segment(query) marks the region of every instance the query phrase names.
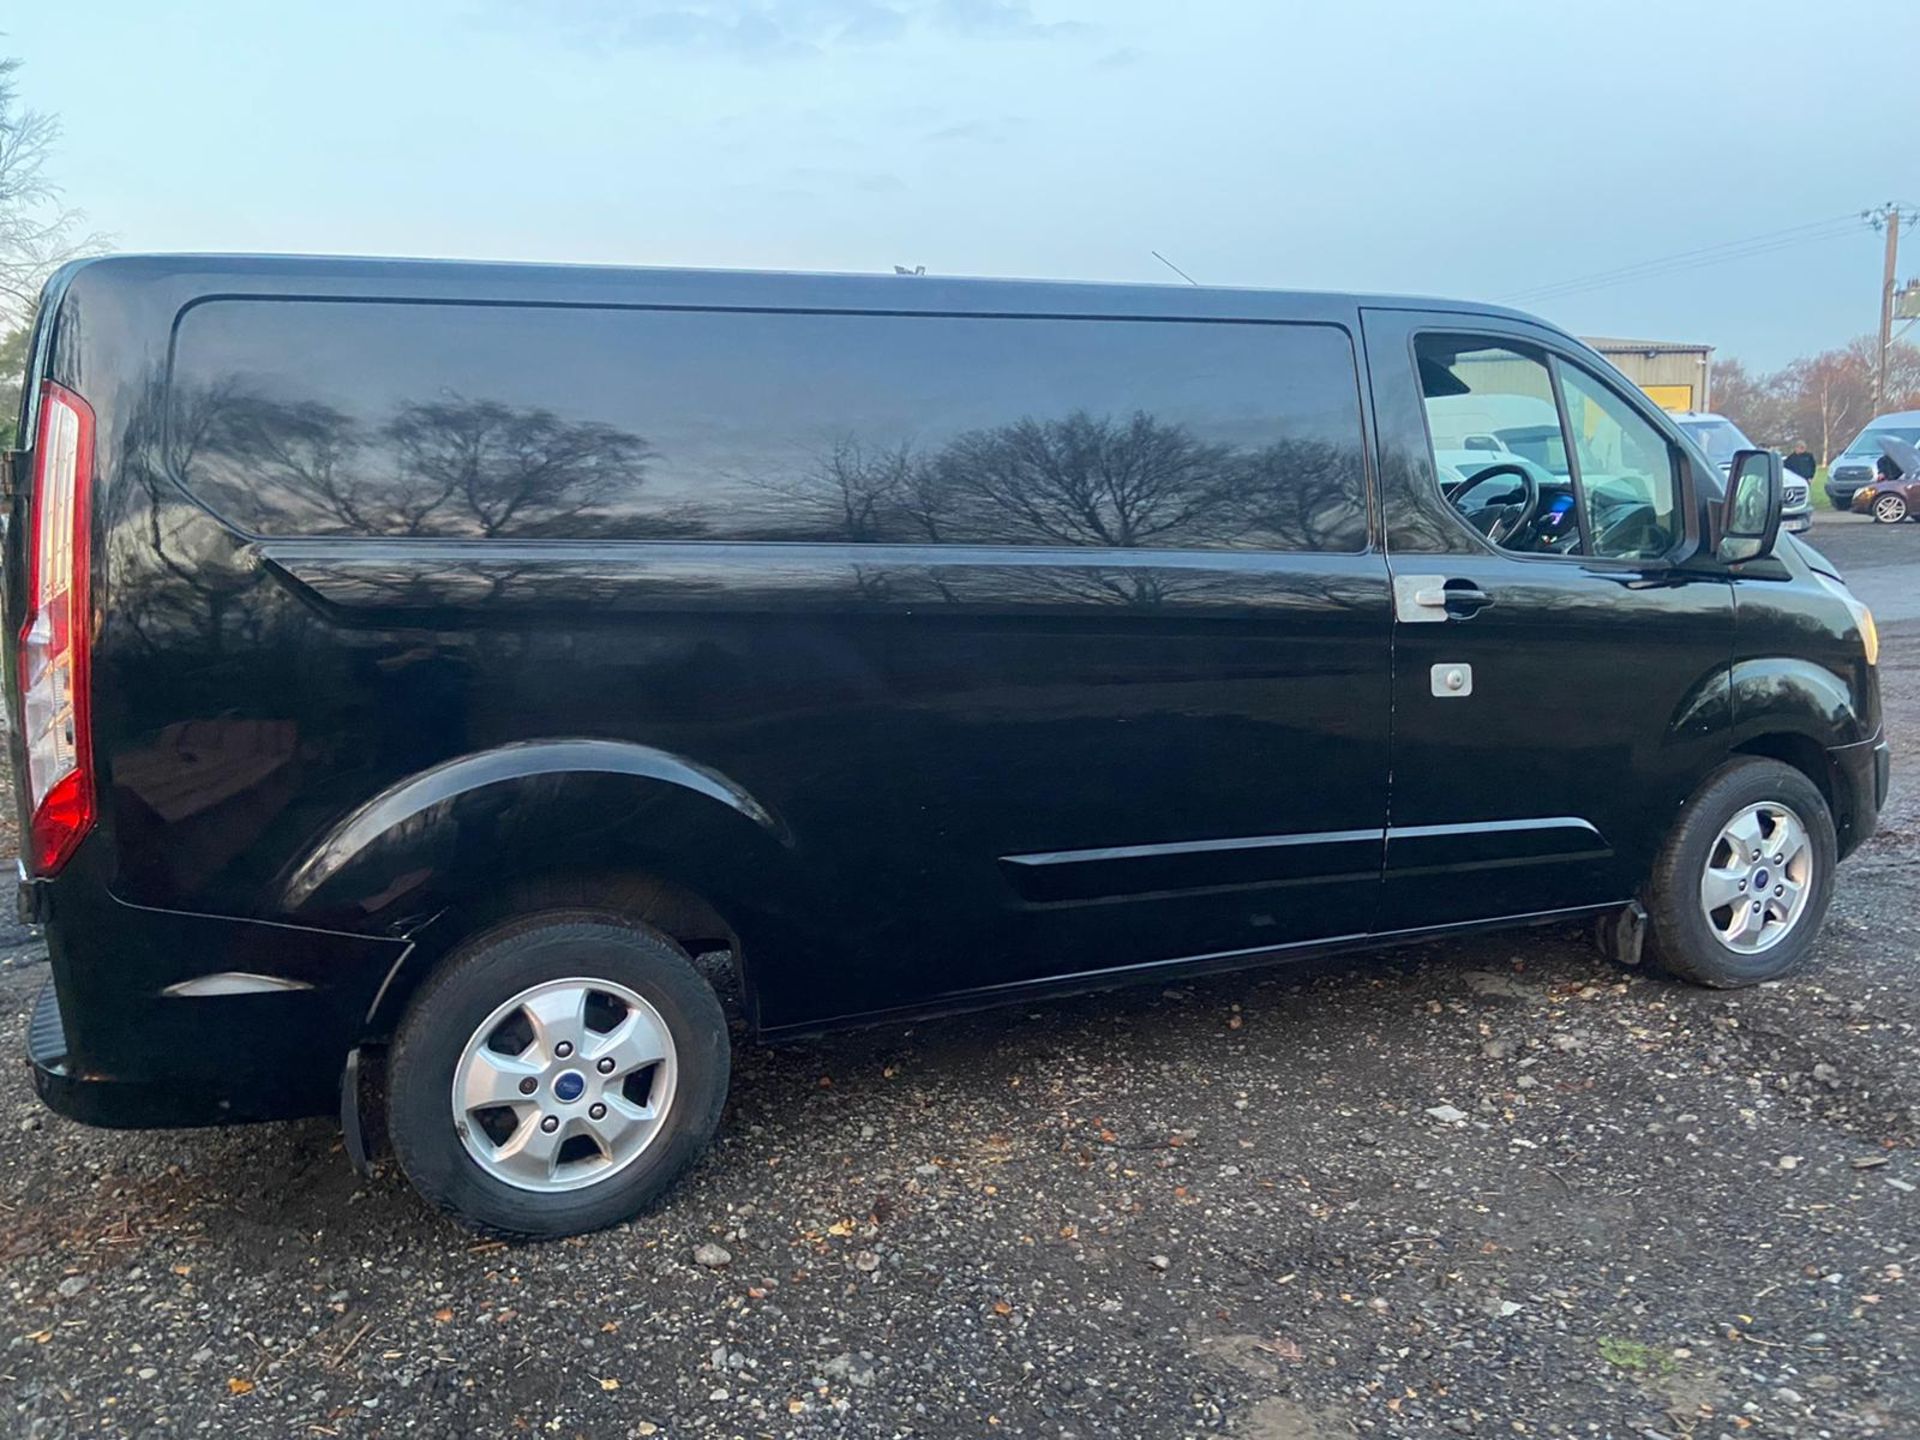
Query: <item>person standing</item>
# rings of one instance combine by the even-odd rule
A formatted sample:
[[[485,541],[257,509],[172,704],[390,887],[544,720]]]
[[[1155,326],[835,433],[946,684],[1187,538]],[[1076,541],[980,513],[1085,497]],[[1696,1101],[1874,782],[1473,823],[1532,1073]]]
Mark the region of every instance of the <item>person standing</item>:
[[[1809,482],[1813,480],[1817,467],[1816,459],[1806,448],[1803,442],[1795,439],[1790,452],[1783,461],[1783,468],[1804,480]]]

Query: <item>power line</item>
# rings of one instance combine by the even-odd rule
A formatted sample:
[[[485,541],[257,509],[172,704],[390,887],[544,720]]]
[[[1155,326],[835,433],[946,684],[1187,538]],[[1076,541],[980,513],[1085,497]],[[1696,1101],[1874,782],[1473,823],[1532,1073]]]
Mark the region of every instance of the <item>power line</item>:
[[[1857,212],[1804,223],[1735,240],[1624,265],[1514,292],[1505,298],[1520,301],[1532,301],[1616,285],[1748,257],[1855,232],[1861,222]]]
[[[1755,235],[1645,260],[1527,288],[1514,293],[1526,295],[1573,286],[1602,282],[1650,268],[1663,267],[1676,263],[1717,258],[1724,253],[1753,245],[1795,241],[1804,235],[1830,230],[1845,224],[1850,228],[1859,224],[1859,216],[1850,214],[1825,218]]]
[[[1592,292],[1617,285],[1661,278],[1717,266],[1789,249],[1802,245],[1849,238],[1855,233],[1850,229],[1838,228],[1827,231],[1750,247],[1746,249],[1640,271],[1629,275],[1583,284],[1570,284],[1530,294],[1520,303],[1535,304]]]

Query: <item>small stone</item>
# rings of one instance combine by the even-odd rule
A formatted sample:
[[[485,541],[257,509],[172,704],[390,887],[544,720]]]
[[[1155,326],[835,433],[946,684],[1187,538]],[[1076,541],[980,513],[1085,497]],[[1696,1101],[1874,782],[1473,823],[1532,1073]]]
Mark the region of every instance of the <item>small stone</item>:
[[[876,1253],[869,1250],[864,1250],[857,1253],[854,1258],[855,1268],[861,1272],[870,1274],[878,1270],[881,1262],[879,1257]]]
[[[1895,1177],[1890,1176],[1885,1178],[1888,1185],[1904,1193],[1913,1193],[1916,1187],[1911,1183]]]
[[[1537,1088],[1541,1083],[1535,1076],[1523,1074],[1516,1079],[1515,1084],[1519,1090],[1531,1090]]]
[[[1815,1080],[1832,1088],[1838,1088],[1840,1082],[1839,1073],[1833,1065],[1823,1062],[1814,1064],[1812,1075]]]
[[[1501,1301],[1497,1308],[1497,1312],[1500,1318],[1508,1318],[1518,1313],[1524,1308],[1521,1303],[1510,1301]]]
[[[733,1256],[726,1248],[708,1241],[697,1247],[693,1253],[695,1263],[706,1268],[723,1268],[731,1264]]]
[[[724,1388],[716,1388],[709,1392],[709,1401],[720,1402],[730,1399],[729,1391]]]
[[[64,1299],[73,1299],[90,1287],[91,1281],[89,1277],[82,1275],[74,1275],[61,1280],[56,1288],[59,1296]]]
[[[1484,1042],[1480,1048],[1483,1057],[1494,1060],[1505,1059],[1514,1054],[1517,1047],[1514,1041],[1495,1037]]]
[[[159,1372],[155,1367],[148,1366],[140,1368],[136,1373],[138,1378],[144,1381],[148,1381],[156,1378]]]
[[[1883,1154],[1856,1157],[1850,1163],[1854,1170],[1866,1170],[1884,1167],[1889,1163],[1889,1157]]]
[[[1780,1170],[1789,1171],[1796,1169],[1802,1161],[1802,1157],[1791,1155],[1783,1155],[1777,1160],[1776,1165]]]
[[[30,1114],[21,1121],[19,1129],[24,1133],[37,1131],[43,1128],[43,1118],[36,1114]]]
[[[1586,1039],[1576,1034],[1562,1032],[1551,1035],[1548,1039],[1548,1044],[1552,1049],[1565,1053],[1580,1051],[1586,1048]]]
[[[1148,1264],[1157,1271],[1166,1272],[1170,1267],[1171,1262],[1169,1257],[1163,1254],[1156,1254],[1148,1257]]]
[[[1451,1124],[1462,1122],[1468,1118],[1467,1113],[1447,1103],[1427,1108],[1424,1113],[1428,1116],[1442,1123]]]
[[[1804,1403],[1803,1396],[1797,1391],[1789,1387],[1781,1386],[1774,1391],[1774,1398],[1786,1404],[1793,1405],[1799,1405]]]

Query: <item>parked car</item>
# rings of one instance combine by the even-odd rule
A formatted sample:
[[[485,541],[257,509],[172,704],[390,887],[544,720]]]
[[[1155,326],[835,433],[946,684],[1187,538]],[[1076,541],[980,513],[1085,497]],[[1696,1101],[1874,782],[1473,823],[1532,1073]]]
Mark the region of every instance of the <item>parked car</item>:
[[[1878,443],[1883,455],[1875,467],[1875,478],[1853,492],[1850,508],[1855,512],[1869,514],[1879,523],[1896,524],[1920,516],[1920,449],[1891,435],[1883,435]]]
[[[1920,445],[1920,410],[1887,413],[1873,419],[1830,465],[1826,491],[1835,509],[1844,510],[1851,509],[1855,491],[1875,478],[1877,463],[1883,453],[1878,442],[1883,438],[1891,438],[1909,445]]]
[[[338,1112],[357,1161],[381,1132],[424,1197],[487,1232],[550,1237],[622,1221],[661,1193],[713,1136],[729,1081],[730,1027],[710,973],[732,968],[748,1034],[772,1038],[1494,927],[1593,919],[1611,952],[1721,987],[1783,976],[1812,951],[1839,862],[1873,832],[1888,783],[1873,619],[1819,555],[1782,537],[1779,457],[1744,451],[1725,477],[1600,356],[1542,321],[1479,305],[1210,289],[287,258],[111,257],[63,268],[38,307],[4,557],[7,695],[24,839],[22,913],[45,926],[52,970],[28,1031],[34,1084],[53,1108],[91,1124],[177,1126]],[[1539,417],[1514,447],[1434,442],[1462,397]]]
[[[1726,473],[1735,454],[1755,447],[1738,425],[1726,417],[1708,412],[1675,413],[1674,420],[1685,436],[1699,446],[1709,460]],[[1792,533],[1802,533],[1811,528],[1813,522],[1810,483],[1800,476],[1787,471],[1784,476],[1783,528]]]

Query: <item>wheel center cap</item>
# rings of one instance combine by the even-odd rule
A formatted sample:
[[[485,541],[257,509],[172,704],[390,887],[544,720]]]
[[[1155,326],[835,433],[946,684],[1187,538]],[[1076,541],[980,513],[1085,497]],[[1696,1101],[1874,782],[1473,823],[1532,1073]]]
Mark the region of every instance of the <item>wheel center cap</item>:
[[[553,1093],[562,1102],[576,1102],[585,1093],[586,1085],[584,1077],[577,1071],[566,1071],[556,1078],[553,1084]]]
[[[1770,877],[1768,870],[1764,867],[1756,869],[1753,873],[1752,884],[1757,889],[1763,890],[1769,885]]]

